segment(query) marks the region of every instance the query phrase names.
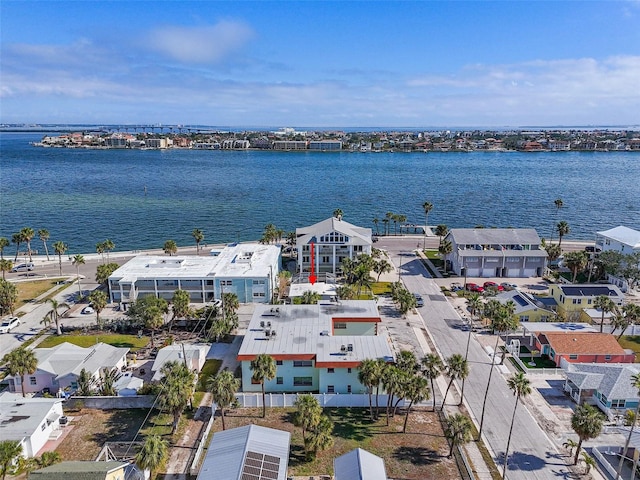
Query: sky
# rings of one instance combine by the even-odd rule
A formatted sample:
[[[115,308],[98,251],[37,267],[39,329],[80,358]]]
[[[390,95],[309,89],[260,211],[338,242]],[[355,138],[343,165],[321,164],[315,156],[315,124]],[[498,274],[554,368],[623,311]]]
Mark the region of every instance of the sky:
[[[515,0],[511,1],[172,1],[55,1],[1,0],[0,5],[0,123],[57,123],[199,125],[238,127],[457,127],[640,125],[640,0],[570,1]]]

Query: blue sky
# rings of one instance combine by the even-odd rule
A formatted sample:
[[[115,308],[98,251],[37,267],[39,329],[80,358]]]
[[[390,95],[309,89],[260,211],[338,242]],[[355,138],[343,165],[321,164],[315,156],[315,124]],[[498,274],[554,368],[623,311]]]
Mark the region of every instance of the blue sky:
[[[135,123],[234,126],[359,127],[636,125],[640,122],[640,1],[399,1],[270,2],[234,1],[1,1],[0,123]]]

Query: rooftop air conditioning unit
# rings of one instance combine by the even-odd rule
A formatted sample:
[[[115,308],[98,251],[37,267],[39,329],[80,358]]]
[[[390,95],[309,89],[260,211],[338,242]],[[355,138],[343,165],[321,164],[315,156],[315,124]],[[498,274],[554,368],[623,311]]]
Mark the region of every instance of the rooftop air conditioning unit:
[[[271,332],[271,337],[275,337],[276,336],[276,332],[277,331],[273,330]]]
[[[351,344],[348,344],[347,349],[348,352],[353,352],[353,344],[349,343]]]
[[[320,335],[323,336],[329,336],[329,332],[328,330],[324,330],[320,332]]]
[[[270,337],[271,335],[271,330],[267,329],[266,331],[265,329],[265,337]]]
[[[260,327],[263,328],[265,327],[265,323],[264,321],[260,321]]]
[[[268,321],[267,323],[267,327],[271,327],[271,321]]]
[[[342,352],[346,352],[346,345],[342,344],[344,345],[341,345],[340,350]]]

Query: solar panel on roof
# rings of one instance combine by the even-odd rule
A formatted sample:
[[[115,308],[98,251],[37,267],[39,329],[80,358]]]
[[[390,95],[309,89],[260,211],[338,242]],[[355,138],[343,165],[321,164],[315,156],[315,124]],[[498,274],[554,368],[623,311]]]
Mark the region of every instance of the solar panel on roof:
[[[528,305],[528,302],[520,296],[519,295],[515,295],[512,299],[521,306],[524,307]]]
[[[280,465],[280,458],[275,456],[262,454],[256,452],[248,451],[246,454],[241,477],[242,480],[277,480],[278,478]]]

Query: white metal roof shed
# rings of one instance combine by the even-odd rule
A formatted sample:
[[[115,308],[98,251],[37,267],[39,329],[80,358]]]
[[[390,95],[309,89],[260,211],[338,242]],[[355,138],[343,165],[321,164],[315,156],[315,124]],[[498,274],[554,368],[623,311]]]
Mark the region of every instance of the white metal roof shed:
[[[383,459],[361,448],[357,448],[341,456],[334,459],[334,476],[335,480],[387,480],[384,461]]]

